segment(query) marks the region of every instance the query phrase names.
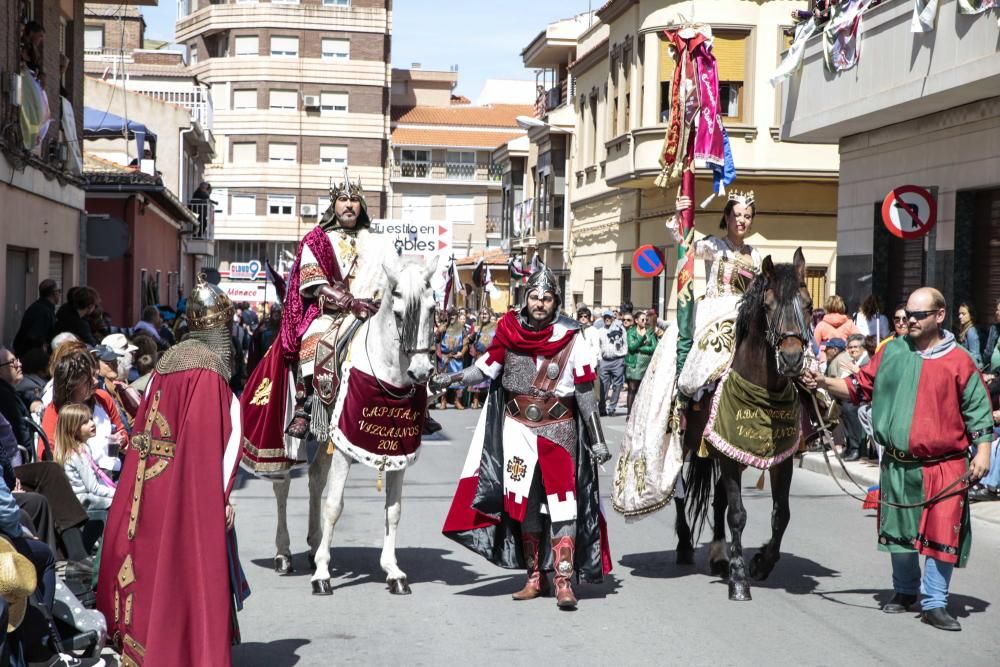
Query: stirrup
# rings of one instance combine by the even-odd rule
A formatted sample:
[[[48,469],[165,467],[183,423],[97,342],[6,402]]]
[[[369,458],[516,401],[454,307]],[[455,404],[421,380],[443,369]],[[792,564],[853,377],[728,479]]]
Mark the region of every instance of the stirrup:
[[[285,434],[290,437],[303,440],[308,437],[311,421],[311,416],[304,412],[296,411],[291,421],[285,429]]]

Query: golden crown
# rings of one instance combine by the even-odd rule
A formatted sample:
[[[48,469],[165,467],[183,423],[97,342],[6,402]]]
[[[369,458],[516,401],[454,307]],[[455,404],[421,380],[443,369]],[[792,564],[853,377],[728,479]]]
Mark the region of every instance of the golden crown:
[[[331,200],[335,200],[340,196],[345,194],[349,197],[356,197],[364,203],[365,199],[364,192],[360,178],[352,182],[349,175],[346,167],[345,167],[342,181],[336,184],[331,183],[330,190]]]
[[[728,200],[746,206],[752,206],[755,202],[754,190],[751,190],[746,192],[735,191],[731,191],[728,196]]]

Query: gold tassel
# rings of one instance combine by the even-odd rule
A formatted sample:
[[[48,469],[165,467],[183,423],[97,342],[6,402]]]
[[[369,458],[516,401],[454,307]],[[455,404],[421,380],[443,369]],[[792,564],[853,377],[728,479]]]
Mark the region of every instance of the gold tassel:
[[[763,469],[759,478],[756,484],[756,488],[759,490],[763,490],[765,486],[765,472]]]
[[[383,488],[382,471],[380,468],[377,473],[376,484],[376,488],[377,492],[381,492]]]
[[[327,455],[332,455],[334,452],[335,448],[333,443],[332,438],[328,439],[327,452],[326,450]]]
[[[706,445],[704,438],[700,439],[700,444],[696,454],[700,458],[709,458],[710,454]]]

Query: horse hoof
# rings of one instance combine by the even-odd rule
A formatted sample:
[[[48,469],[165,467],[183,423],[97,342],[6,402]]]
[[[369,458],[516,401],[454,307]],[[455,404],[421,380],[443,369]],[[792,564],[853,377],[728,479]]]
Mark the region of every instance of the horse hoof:
[[[777,557],[772,561],[766,557],[763,553],[756,553],[749,563],[749,573],[750,577],[757,581],[762,581],[766,580],[772,571],[777,561]]]
[[[333,595],[333,590],[331,581],[328,579],[312,580],[312,594],[319,596],[328,596]]]
[[[728,578],[729,570],[729,560],[712,560],[710,563],[710,574],[713,576],[717,576],[723,578]]]
[[[694,550],[692,546],[688,545],[678,546],[676,554],[676,563],[680,565],[693,565],[695,561],[694,556]]]
[[[391,579],[387,580],[387,587],[391,595],[410,595],[412,592],[407,580],[405,577],[397,579]]]
[[[294,571],[291,559],[289,556],[282,554],[278,554],[274,559],[274,568],[276,573],[283,576],[293,573]]]
[[[730,581],[729,586],[729,599],[732,601],[752,601],[749,584],[746,581],[738,582]]]

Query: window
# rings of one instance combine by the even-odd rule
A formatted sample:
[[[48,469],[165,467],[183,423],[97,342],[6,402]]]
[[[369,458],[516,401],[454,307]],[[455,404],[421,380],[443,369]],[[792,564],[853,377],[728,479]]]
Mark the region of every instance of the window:
[[[713,52],[717,58],[720,90],[720,112],[723,117],[733,122],[745,122],[743,101],[745,81],[747,81],[746,66],[749,33],[744,31],[719,30],[714,33]]]
[[[675,66],[675,62],[671,52],[670,43],[661,37],[659,43],[659,78],[660,86],[659,123],[665,123],[669,120],[670,106],[670,93]]]
[[[194,65],[198,63],[198,49],[196,45],[189,45],[189,64]]]
[[[232,194],[232,215],[256,215],[256,196],[251,194]]]
[[[268,146],[268,155],[270,163],[294,163],[296,159],[296,144],[292,143],[270,143]]]
[[[273,36],[271,39],[271,46],[270,55],[278,57],[298,57],[299,39],[296,37],[283,37]]]
[[[345,166],[347,163],[347,146],[341,145],[321,145],[320,148],[319,160],[320,164],[326,164],[336,166]]]
[[[320,196],[317,201],[317,211],[319,216],[322,217],[324,213],[328,210],[331,204],[331,199],[327,196]]]
[[[321,108],[320,106],[321,115],[338,114],[348,113],[348,93],[343,93],[325,92],[321,94]]]
[[[595,268],[593,276],[593,307],[597,308],[601,306],[603,302],[602,298],[603,294],[603,268]]]
[[[431,197],[428,195],[414,195],[402,194],[402,212],[403,220],[410,221],[426,221],[431,219]]]
[[[401,149],[401,176],[413,178],[426,178],[430,176],[430,152],[426,150]]]
[[[451,222],[457,224],[473,224],[475,215],[475,199],[473,195],[446,195],[446,219]]]
[[[322,58],[326,60],[337,59],[348,59],[350,50],[350,40],[344,39],[324,38],[321,42],[321,52]]]
[[[235,56],[259,56],[259,36],[237,36],[235,39]]]
[[[299,4],[299,0],[271,0],[273,5],[274,4]]]
[[[295,199],[294,195],[268,195],[267,200],[267,215],[292,215],[295,207]]]
[[[229,197],[228,189],[222,188],[217,188],[212,190],[212,199],[215,203],[214,210],[215,214],[224,216],[228,215]]]
[[[284,111],[295,111],[297,107],[298,96],[295,90],[271,90],[269,96],[269,107],[271,110]]]
[[[233,110],[250,109],[257,109],[257,91],[253,89],[248,90],[234,90],[233,97]]]
[[[450,179],[463,179],[470,180],[475,177],[475,151],[447,151],[446,164],[446,177]]]
[[[325,6],[350,7],[350,0],[323,0],[323,5]]]
[[[84,30],[84,48],[85,52],[90,52],[101,53],[104,45],[104,31],[103,26],[85,25]]]
[[[232,163],[238,165],[249,165],[257,163],[256,142],[241,142],[233,144],[232,159]]]

